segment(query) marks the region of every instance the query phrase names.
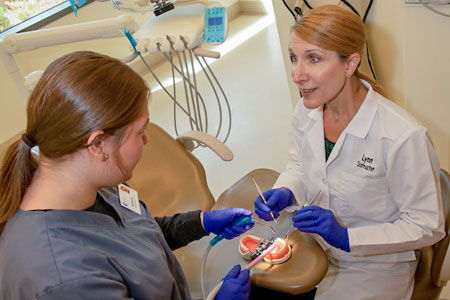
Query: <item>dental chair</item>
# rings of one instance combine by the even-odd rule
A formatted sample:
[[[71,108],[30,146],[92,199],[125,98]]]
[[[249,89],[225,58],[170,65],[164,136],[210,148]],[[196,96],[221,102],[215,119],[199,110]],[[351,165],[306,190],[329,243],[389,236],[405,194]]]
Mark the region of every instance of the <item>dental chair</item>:
[[[443,288],[450,279],[450,252],[449,247],[450,237],[449,233],[450,227],[450,177],[449,173],[441,169],[440,174],[440,179],[442,200],[445,220],[445,226],[446,236],[440,241],[431,246],[425,247],[419,250],[419,258],[418,265],[415,276],[415,283],[412,297],[411,300],[437,300]]]
[[[184,212],[194,210],[209,210],[215,203],[214,197],[209,190],[204,169],[202,165],[195,156],[190,153],[189,138],[182,135],[176,139],[171,136],[159,126],[150,122],[146,130],[149,140],[148,144],[144,147],[144,152],[141,159],[134,170],[132,178],[128,181],[129,185],[138,191],[140,200],[144,201],[147,205],[153,216],[168,216],[178,212]]]
[[[199,141],[209,147],[224,160],[230,160],[232,155],[222,143],[215,144],[215,139],[207,134],[195,132],[185,133],[175,139],[154,123],[150,123],[146,131],[149,141],[129,183],[139,194],[139,198],[145,202],[153,216],[165,216],[184,211],[220,209],[230,207],[239,207],[254,210],[253,203],[258,194],[251,178],[255,179],[262,190],[270,190],[280,173],[267,169],[258,169],[251,171],[222,193],[216,202],[208,187],[205,172],[199,160],[191,154],[192,140]],[[290,236],[293,245],[293,255],[287,263],[276,266],[261,264],[252,269],[251,282],[261,287],[295,295],[309,291],[318,284],[327,272],[328,260],[322,249],[310,235],[295,231]],[[213,247],[206,263],[205,280],[206,291],[209,292],[223,277],[234,264],[246,265],[248,262],[242,259],[238,252],[239,239],[221,241],[218,245]],[[210,239],[215,236],[210,235],[174,251],[177,258],[184,271],[193,298],[201,298],[200,279],[200,268],[204,254]],[[285,233],[292,223],[292,214],[282,213],[278,219],[278,234]],[[267,238],[271,232],[267,227],[256,224],[250,233]]]

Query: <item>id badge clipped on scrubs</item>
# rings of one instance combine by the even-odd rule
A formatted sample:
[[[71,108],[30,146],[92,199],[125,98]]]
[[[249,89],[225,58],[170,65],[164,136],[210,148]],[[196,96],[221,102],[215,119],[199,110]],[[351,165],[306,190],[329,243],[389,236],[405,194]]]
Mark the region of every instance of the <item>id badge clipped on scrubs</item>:
[[[123,184],[119,184],[118,187],[120,203],[122,206],[139,214],[141,214],[140,205],[137,191]]]

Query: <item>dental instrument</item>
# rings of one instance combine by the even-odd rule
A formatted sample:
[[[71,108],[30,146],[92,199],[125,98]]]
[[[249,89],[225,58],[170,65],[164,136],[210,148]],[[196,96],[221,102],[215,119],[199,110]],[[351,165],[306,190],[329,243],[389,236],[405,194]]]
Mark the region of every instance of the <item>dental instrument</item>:
[[[134,51],[143,54],[138,56],[161,88],[174,103],[173,112],[175,133],[178,137],[180,124],[177,120],[177,108],[181,110],[187,117],[187,125],[191,131],[199,131],[207,133],[213,130],[211,134],[224,143],[228,140],[231,131],[232,119],[230,103],[220,83],[204,57],[219,58],[219,53],[202,49],[200,48],[205,38],[206,9],[204,13],[205,18],[200,17],[201,12],[195,10],[177,9],[175,13],[171,12],[151,19],[143,25],[132,35],[133,43],[128,34],[127,36],[132,44]],[[171,66],[173,91],[171,93],[158,78],[155,72],[144,57],[145,53],[161,54]],[[215,100],[217,109],[218,117],[217,125],[211,130],[209,113],[214,107],[208,104],[200,92],[196,73],[204,75]],[[185,103],[181,105],[177,98],[177,82],[181,82],[181,90],[184,97]],[[208,6],[213,5],[207,1],[198,1]],[[194,148],[205,145],[199,142]]]
[[[251,270],[249,269],[251,269],[257,264],[266,256],[274,250],[278,245],[279,244],[274,243],[268,248],[260,255],[256,258],[243,269]],[[209,300],[213,300],[217,294],[221,287],[223,283],[223,280],[222,280],[215,286],[209,294],[207,298],[203,297],[204,299]]]
[[[208,23],[211,16],[217,18],[216,14],[211,15],[210,10],[216,9],[222,5],[218,2],[202,1],[179,1],[175,2],[176,7],[189,4],[202,4],[206,6],[201,17],[201,12],[190,9],[181,10],[177,8],[176,13],[170,12],[156,18],[152,18],[143,25],[132,35],[134,42],[134,45],[128,34],[127,36],[135,52],[144,53],[161,53],[170,64],[172,69],[172,79],[173,91],[169,92],[142,55],[138,55],[147,69],[155,79],[160,87],[174,104],[173,109],[173,114],[175,134],[179,135],[179,123],[177,119],[177,108],[181,110],[187,117],[190,130],[208,133],[209,125],[208,111],[212,108],[206,104],[198,88],[196,73],[202,70],[216,99],[218,114],[217,129],[213,135],[225,144],[231,132],[231,107],[222,87],[206,61],[205,57],[220,58],[219,53],[199,48],[205,39],[205,33],[209,27]],[[182,89],[186,103],[182,105],[177,99],[176,85],[178,81],[182,81]],[[227,27],[226,14],[221,13],[222,21]],[[147,2],[149,0],[129,0],[128,3]],[[227,116],[225,119],[222,102],[225,103]],[[226,120],[229,123],[225,133],[223,124]],[[204,146],[200,141],[195,147]],[[153,1],[162,4],[169,1]],[[191,60],[189,65],[187,56]],[[122,6],[115,8],[122,9]],[[177,65],[173,57],[177,60]]]
[[[233,225],[238,226],[242,226],[250,224],[254,222],[252,217],[242,217],[232,224]],[[209,243],[212,246],[214,246],[225,237],[223,235],[222,233],[212,239]]]
[[[239,252],[244,259],[249,260],[254,260],[260,255],[274,243],[274,238],[269,239],[261,238],[256,236],[250,235],[245,235],[240,238],[239,248]]]
[[[277,243],[274,243],[269,247],[255,259],[244,268],[245,269],[249,270],[255,266],[258,263],[266,256],[275,249],[278,245]]]
[[[258,185],[253,176],[251,176],[252,181],[253,181],[256,188],[264,203],[265,204],[267,205],[267,202],[261,191],[261,190]],[[270,214],[272,217],[274,222],[278,225],[278,224],[274,216],[272,211],[271,210]]]
[[[313,198],[309,201],[305,203],[302,207],[302,208],[305,207],[312,205],[317,198],[321,193],[321,191],[320,189]],[[285,235],[285,241],[288,237],[288,236],[294,228],[294,225],[291,225],[291,226],[288,230]]]

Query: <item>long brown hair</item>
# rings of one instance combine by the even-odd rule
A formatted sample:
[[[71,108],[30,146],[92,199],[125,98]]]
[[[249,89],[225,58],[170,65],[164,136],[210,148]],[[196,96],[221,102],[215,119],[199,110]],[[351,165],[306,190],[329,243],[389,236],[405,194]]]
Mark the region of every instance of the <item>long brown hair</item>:
[[[18,140],[11,145],[6,152],[0,171],[0,234],[6,221],[14,215],[18,209],[26,190],[30,184],[38,163],[33,157],[30,150],[30,145],[38,145],[40,154],[48,159],[63,160],[86,145],[88,139],[91,133],[100,129],[107,135],[114,136],[116,151],[125,133],[127,126],[137,119],[148,99],[149,91],[145,81],[129,67],[116,59],[93,52],[84,51],[71,53],[60,58],[49,65],[38,82],[29,98],[27,109],[27,124],[23,139]]]
[[[356,53],[362,56],[366,38],[366,34],[364,24],[359,16],[347,9],[334,5],[325,5],[314,8],[310,11],[297,22],[290,30],[304,40],[323,49],[337,52],[343,61],[347,59],[351,54]],[[383,95],[381,87],[371,78],[361,73],[357,69],[355,72],[356,76],[370,83],[374,90]]]

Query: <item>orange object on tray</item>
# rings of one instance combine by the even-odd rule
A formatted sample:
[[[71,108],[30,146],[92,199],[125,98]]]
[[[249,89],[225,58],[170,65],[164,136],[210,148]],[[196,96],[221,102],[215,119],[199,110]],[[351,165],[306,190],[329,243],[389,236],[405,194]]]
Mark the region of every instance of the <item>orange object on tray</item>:
[[[241,255],[244,259],[251,260],[255,259],[257,257],[272,244],[277,243],[276,248],[263,259],[270,264],[280,264],[286,261],[290,258],[292,253],[290,245],[286,243],[286,241],[280,238],[278,238],[273,242],[272,241],[255,236],[251,235],[246,235],[241,237],[239,245],[239,251]]]

